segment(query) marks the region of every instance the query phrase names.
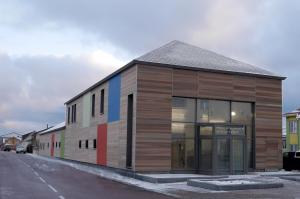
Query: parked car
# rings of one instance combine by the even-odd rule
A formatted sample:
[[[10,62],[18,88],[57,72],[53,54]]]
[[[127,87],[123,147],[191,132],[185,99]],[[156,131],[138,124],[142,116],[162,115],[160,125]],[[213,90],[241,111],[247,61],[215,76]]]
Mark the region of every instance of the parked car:
[[[18,145],[16,148],[16,153],[24,153],[25,155],[26,152],[26,148],[23,146],[22,145]]]
[[[283,155],[283,169],[288,170],[286,171],[296,170],[300,170],[300,151],[296,151],[298,152],[284,152]]]
[[[8,151],[8,152],[12,150],[13,146],[8,144],[7,143],[4,147],[3,151]]]

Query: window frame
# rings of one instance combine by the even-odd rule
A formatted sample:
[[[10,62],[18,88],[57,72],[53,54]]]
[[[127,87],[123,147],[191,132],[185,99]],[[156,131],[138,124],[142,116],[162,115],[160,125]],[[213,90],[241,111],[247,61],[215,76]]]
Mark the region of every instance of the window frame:
[[[91,103],[91,116],[94,117],[95,117],[95,98],[96,98],[95,94],[96,93],[92,94]]]
[[[100,94],[100,114],[104,114],[104,108],[105,94],[105,89],[101,89]]]
[[[88,149],[89,147],[89,140],[87,138],[85,141],[85,148]]]
[[[97,149],[97,139],[93,139],[93,149]]]

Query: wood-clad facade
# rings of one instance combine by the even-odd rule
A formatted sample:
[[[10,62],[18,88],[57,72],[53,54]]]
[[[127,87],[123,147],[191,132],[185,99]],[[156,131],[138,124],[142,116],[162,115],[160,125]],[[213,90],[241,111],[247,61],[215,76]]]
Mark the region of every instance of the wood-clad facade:
[[[254,154],[255,169],[259,170],[274,169],[280,169],[282,165],[281,138],[281,115],[282,109],[281,80],[251,76],[198,71],[179,69],[166,68],[155,66],[138,65],[138,71],[137,86],[138,90],[137,97],[137,113],[136,158],[136,171],[171,171],[171,115],[172,110],[171,103],[172,96],[181,97],[187,97],[211,99],[250,102],[254,104],[255,121],[254,123],[255,147]]]

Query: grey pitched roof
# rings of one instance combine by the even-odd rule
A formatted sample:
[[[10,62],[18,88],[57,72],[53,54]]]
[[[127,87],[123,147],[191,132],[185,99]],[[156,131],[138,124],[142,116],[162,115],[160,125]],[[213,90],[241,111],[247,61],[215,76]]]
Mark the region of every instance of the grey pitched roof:
[[[88,88],[64,103],[68,104],[77,99],[81,96],[88,92],[107,81],[116,75],[136,64],[140,64],[157,65],[164,67],[171,67],[189,69],[196,70],[200,70],[223,73],[233,73],[238,74],[255,76],[259,76],[278,79],[284,80],[285,78],[269,71],[264,69],[229,58],[211,51],[207,50],[188,44],[175,40],[165,45],[135,59],[130,62]]]
[[[162,64],[176,66],[195,68],[200,69],[212,71],[230,72],[261,75],[264,76],[277,77],[284,80],[284,77],[281,77],[276,74],[264,69],[226,57],[217,53],[175,40],[140,57],[134,60],[142,62],[151,63]]]

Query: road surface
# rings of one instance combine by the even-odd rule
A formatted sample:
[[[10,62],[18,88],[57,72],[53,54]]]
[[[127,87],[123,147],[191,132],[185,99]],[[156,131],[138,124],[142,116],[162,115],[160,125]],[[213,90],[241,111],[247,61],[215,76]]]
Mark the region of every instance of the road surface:
[[[98,176],[81,171],[66,165],[40,159],[34,158],[30,156],[21,154],[16,154],[13,152],[6,152],[0,151],[0,199],[95,199],[143,199],[171,199],[171,198],[163,195],[151,192],[105,179]]]

